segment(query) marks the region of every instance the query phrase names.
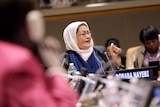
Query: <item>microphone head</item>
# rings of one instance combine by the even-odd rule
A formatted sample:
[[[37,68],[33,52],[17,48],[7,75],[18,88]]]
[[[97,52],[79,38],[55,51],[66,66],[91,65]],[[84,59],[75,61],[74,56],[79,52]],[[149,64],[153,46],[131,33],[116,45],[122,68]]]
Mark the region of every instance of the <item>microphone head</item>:
[[[82,67],[81,70],[81,76],[85,76],[85,78],[88,74],[88,70],[86,68]]]
[[[37,10],[32,10],[34,11],[31,11],[27,14],[26,19],[27,26],[29,35],[30,38],[33,42],[38,43],[42,40],[45,34],[45,28],[44,23],[43,16],[41,12]]]
[[[68,58],[68,53],[64,53],[64,58]]]

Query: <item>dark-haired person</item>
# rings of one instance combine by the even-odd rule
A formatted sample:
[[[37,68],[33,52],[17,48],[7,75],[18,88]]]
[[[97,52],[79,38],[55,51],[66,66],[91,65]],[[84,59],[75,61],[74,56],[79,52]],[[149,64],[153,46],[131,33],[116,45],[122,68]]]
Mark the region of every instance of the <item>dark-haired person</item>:
[[[115,45],[120,48],[120,44],[118,39],[114,38],[110,38],[108,39],[107,39],[105,43],[105,47],[110,46],[113,42],[114,44]]]
[[[136,50],[135,54],[132,56],[135,57],[135,61],[133,62],[131,63],[133,63],[133,67],[129,67],[132,68],[138,68],[145,67],[149,66],[149,62],[152,61],[160,61],[160,46],[159,42],[158,37],[159,32],[157,28],[151,25],[147,26],[145,26],[145,27],[141,29],[139,36],[139,39],[143,45],[144,46],[142,46]]]
[[[57,74],[53,75],[51,72],[55,73],[58,72],[63,72],[60,68],[60,64],[52,65],[52,69],[48,69],[52,75],[45,76],[44,72],[44,68],[40,65],[44,62],[41,62],[38,56],[38,50],[36,45],[29,37],[29,33],[27,29],[26,21],[26,17],[30,11],[36,9],[33,0],[0,0],[0,11],[1,15],[0,16],[0,107],[75,107],[76,101],[75,93],[71,90],[67,83],[62,76]],[[55,54],[54,58],[57,58],[57,54]],[[48,70],[47,73],[48,75]]]

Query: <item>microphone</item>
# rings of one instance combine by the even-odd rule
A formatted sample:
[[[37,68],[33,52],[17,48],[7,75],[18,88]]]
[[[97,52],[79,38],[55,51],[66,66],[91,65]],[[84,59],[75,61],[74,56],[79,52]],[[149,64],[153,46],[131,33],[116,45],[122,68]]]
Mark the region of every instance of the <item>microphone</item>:
[[[105,54],[107,59],[112,71],[114,71],[114,69],[113,64],[112,66],[113,60],[112,63],[109,57],[108,58],[107,52],[104,52],[104,54]],[[106,66],[105,69],[107,68]]]
[[[104,54],[105,54],[108,61],[109,62],[107,62],[101,67],[96,71],[95,76],[95,77],[97,80],[101,77],[103,77],[104,78],[105,76],[105,79],[108,74],[113,75],[117,72],[116,71],[113,66],[114,63],[113,60],[110,60],[107,54],[107,52],[104,52]],[[101,70],[104,69],[103,72],[106,74],[103,76],[99,74],[103,71]],[[111,67],[111,70],[106,72],[105,68],[106,70],[108,68]]]
[[[80,79],[76,82],[75,90],[81,95],[82,92],[84,87],[85,87],[85,83],[86,84],[84,80]],[[86,77],[88,73],[88,70],[87,69],[82,67],[81,70],[81,76]]]

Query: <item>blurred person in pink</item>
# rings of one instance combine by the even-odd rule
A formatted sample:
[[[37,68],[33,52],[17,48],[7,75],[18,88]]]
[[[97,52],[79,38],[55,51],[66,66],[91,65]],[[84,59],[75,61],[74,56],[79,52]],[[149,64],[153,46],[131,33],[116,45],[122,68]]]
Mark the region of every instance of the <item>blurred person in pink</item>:
[[[27,30],[26,19],[26,14],[32,10],[36,9],[36,6],[34,4],[34,0],[0,0],[0,45],[0,103],[0,107],[75,107],[77,99],[76,93],[74,93],[72,89],[68,86],[66,81],[62,75],[64,69],[60,67],[60,62],[58,56],[59,52],[58,47],[54,45],[56,52],[52,52],[53,54],[52,58],[59,62],[55,63],[48,62],[49,56],[44,56],[46,52],[44,47],[44,52],[41,50],[39,55],[37,45],[29,38],[29,34]],[[46,72],[44,66],[48,68]],[[40,53],[42,55],[40,58]]]

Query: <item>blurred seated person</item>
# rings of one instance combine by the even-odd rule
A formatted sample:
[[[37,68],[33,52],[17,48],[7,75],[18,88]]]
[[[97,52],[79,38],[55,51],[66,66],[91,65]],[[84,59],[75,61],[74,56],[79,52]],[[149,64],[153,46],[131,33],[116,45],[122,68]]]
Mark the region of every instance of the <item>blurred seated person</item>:
[[[58,74],[63,74],[63,69],[57,69],[61,67],[58,61],[55,65],[42,62],[38,53],[37,45],[31,39],[28,31],[28,27],[26,21],[26,16],[31,12],[36,9],[34,4],[34,0],[0,0],[0,13],[1,11],[0,20],[0,76],[1,74],[0,81],[0,107],[75,107],[76,101],[75,93],[73,92],[67,84],[64,78]],[[58,60],[57,58],[59,51],[54,53],[54,59]],[[44,63],[48,68],[46,72],[43,66]],[[50,69],[49,65],[52,65],[52,69]],[[48,62],[45,58],[43,61]],[[57,47],[54,45],[55,49]],[[47,73],[48,75],[44,74]]]
[[[131,68],[138,68],[145,67],[149,66],[149,62],[152,61],[160,61],[160,47],[158,39],[158,36],[159,32],[157,28],[151,25],[147,26],[144,26],[146,27],[142,28],[139,35],[139,39],[143,45],[144,46],[139,47],[134,53],[132,57],[135,57],[135,60],[131,63],[133,63]]]
[[[65,43],[66,49],[67,51],[66,52],[68,56],[66,62],[65,61],[64,65],[67,70],[70,62],[74,63],[75,67],[76,67],[77,71],[80,71],[82,67],[86,68],[88,71],[88,73],[96,73],[97,70],[103,68],[102,65],[101,60],[105,60],[102,57],[100,61],[100,59],[98,58],[96,53],[100,53],[94,51],[94,45],[93,40],[91,34],[91,32],[88,25],[85,21],[75,21],[77,22],[73,22],[68,25],[67,26],[64,30],[63,34],[63,38]],[[102,73],[104,72],[102,69]],[[104,62],[107,60],[103,61]],[[104,57],[104,54],[103,55]]]
[[[123,54],[122,56],[120,45],[118,39],[114,38],[110,38],[106,40],[105,45],[106,51],[106,55],[110,61],[111,67],[110,65],[107,69],[106,67],[106,71],[114,70],[118,70],[125,69],[125,64],[126,58]]]

